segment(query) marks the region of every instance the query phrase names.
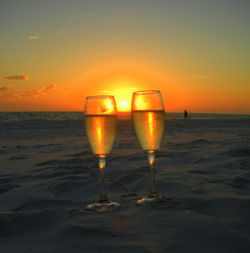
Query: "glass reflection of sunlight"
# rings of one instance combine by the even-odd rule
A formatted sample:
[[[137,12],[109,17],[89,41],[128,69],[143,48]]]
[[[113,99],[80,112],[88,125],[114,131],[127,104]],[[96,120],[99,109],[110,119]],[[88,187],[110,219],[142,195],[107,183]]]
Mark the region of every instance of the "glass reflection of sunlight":
[[[148,112],[147,117],[148,115],[148,128],[149,140],[151,141],[149,141],[152,146],[155,144],[155,135],[154,135],[155,133],[154,132],[156,127],[155,124],[153,112]]]
[[[111,99],[107,98],[108,99],[105,99],[104,103],[105,111],[108,112],[113,112],[114,108],[114,106]]]
[[[102,137],[103,133],[102,135],[102,129],[101,118],[96,118],[98,119],[94,122],[93,123],[97,125],[92,127],[94,128],[92,129],[96,129],[96,141],[95,141],[97,146],[102,144],[103,139]]]

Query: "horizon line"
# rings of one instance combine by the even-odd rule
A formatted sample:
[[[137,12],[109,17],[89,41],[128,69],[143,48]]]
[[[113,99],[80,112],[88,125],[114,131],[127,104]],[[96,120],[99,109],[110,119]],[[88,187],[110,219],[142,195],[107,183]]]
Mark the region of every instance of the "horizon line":
[[[28,113],[43,112],[79,112],[84,113],[84,111],[74,110],[58,110],[60,111],[54,110],[38,110],[30,111],[26,110],[22,111],[21,110],[19,111],[0,111],[0,113],[19,113],[24,112]],[[237,115],[250,115],[250,111],[249,113],[243,113],[219,112],[190,112],[189,110],[188,114],[220,114]],[[131,114],[131,111],[118,111],[118,114]],[[165,113],[183,113],[183,111],[171,112],[173,111],[165,111]]]

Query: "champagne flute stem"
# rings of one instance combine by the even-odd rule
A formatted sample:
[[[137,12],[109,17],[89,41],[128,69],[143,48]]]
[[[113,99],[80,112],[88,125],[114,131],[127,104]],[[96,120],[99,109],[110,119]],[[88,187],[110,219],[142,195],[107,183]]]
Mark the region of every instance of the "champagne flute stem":
[[[104,155],[100,155],[98,156],[99,162],[99,167],[100,175],[99,179],[100,187],[100,197],[99,201],[100,203],[109,201],[107,196],[105,184],[104,180],[106,168],[106,157]]]
[[[149,195],[150,197],[154,197],[158,196],[158,195],[155,184],[155,171],[154,167],[155,159],[155,152],[150,151],[149,153],[148,151],[148,162],[150,170],[151,176],[150,192]]]

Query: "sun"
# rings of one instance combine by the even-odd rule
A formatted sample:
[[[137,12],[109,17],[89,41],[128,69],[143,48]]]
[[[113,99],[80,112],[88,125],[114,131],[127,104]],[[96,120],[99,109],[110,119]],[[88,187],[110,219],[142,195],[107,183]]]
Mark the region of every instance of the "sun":
[[[129,110],[129,106],[127,101],[121,101],[119,105],[120,110],[123,111],[128,111]]]

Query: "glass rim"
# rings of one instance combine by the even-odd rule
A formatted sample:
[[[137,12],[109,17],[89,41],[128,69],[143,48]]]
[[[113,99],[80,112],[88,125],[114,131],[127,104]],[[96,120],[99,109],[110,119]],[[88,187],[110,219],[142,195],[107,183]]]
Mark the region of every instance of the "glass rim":
[[[136,91],[132,93],[135,94],[142,95],[149,94],[157,94],[157,93],[161,94],[161,91],[159,90],[139,90],[141,91]]]
[[[112,95],[99,95],[95,96],[87,96],[86,99],[99,99],[110,98],[114,98],[114,96]]]

